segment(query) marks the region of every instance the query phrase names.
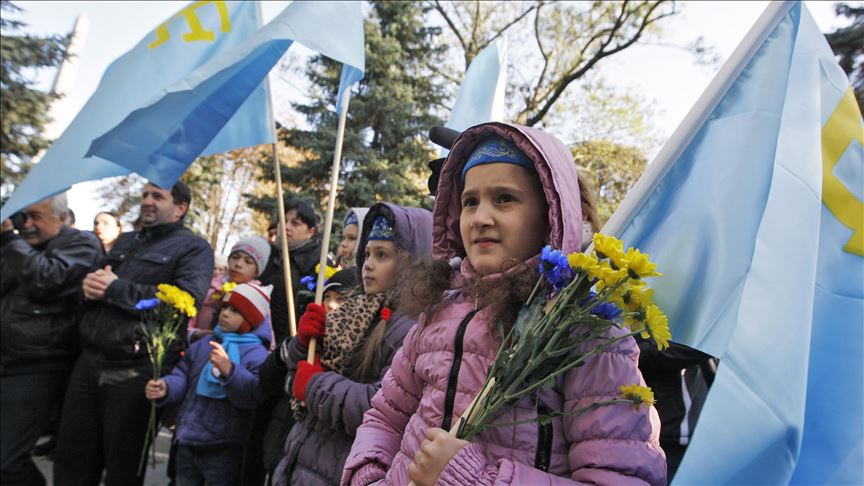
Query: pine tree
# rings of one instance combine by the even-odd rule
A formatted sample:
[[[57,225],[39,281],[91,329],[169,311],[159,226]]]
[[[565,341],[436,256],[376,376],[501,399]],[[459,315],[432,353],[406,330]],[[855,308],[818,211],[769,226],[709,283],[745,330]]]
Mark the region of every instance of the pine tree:
[[[855,6],[844,3],[835,3],[835,14],[852,19],[852,24],[834,31],[825,35],[831,47],[838,59],[839,64],[849,77],[854,89],[859,108],[864,112],[864,6]]]
[[[365,23],[366,53],[366,70],[364,78],[350,100],[343,147],[339,197],[337,201],[337,220],[351,206],[368,206],[378,201],[430,207],[432,202],[425,185],[429,172],[425,164],[436,156],[426,136],[430,127],[444,123],[435,113],[443,104],[444,90],[424,66],[442,56],[444,49],[435,43],[441,29],[428,26],[426,20],[428,9],[417,2],[395,2],[373,1],[371,13]],[[287,195],[296,195],[315,201],[324,211],[329,188],[330,172],[336,136],[337,118],[334,105],[342,65],[317,55],[308,62],[307,73],[314,91],[308,104],[295,104],[294,108],[306,118],[311,130],[279,129],[279,140],[305,154],[303,162],[283,167],[282,175]],[[263,197],[251,202],[256,209],[268,210],[274,207],[274,199]],[[273,166],[268,161],[264,167],[266,180],[273,180]]]
[[[48,108],[57,95],[34,89],[34,82],[25,76],[27,70],[58,66],[63,59],[68,41],[68,36],[41,37],[18,33],[26,24],[8,18],[8,13],[16,13],[22,10],[7,0],[1,0],[0,5],[3,15],[0,21],[2,32],[0,46],[0,118],[0,159],[2,163],[2,184],[4,193],[9,192],[26,174],[29,167],[29,159],[48,147],[51,142],[40,135],[48,120]]]

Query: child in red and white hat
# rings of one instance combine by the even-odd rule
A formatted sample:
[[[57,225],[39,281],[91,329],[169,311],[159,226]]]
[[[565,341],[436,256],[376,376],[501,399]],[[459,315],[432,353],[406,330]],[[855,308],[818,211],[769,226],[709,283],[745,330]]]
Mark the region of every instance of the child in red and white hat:
[[[224,296],[216,327],[211,335],[206,336],[192,344],[179,364],[163,379],[151,380],[146,384],[145,395],[159,406],[181,403],[174,440],[177,444],[176,477],[178,484],[239,484],[242,457],[252,426],[255,408],[263,397],[259,384],[258,371],[267,356],[271,337],[268,315],[271,286],[264,287],[251,283],[242,283]]]

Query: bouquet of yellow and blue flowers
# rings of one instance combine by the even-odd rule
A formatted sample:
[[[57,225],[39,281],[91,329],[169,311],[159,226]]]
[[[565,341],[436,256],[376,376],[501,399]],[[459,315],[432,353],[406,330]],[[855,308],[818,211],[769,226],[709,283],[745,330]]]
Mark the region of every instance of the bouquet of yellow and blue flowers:
[[[541,388],[553,388],[558,377],[618,342],[638,334],[654,340],[660,350],[665,349],[671,336],[666,315],[652,302],[653,292],[644,282],[644,278],[661,276],[647,256],[633,247],[624,252],[621,240],[596,233],[592,254],[574,253],[567,255],[548,246],[543,249],[539,266],[541,276],[510,330],[498,329],[504,338],[481,391],[451,431],[457,437],[469,441],[486,428],[509,426],[514,424],[493,422],[502,407],[515,405],[519,400]],[[602,406],[620,403],[636,406],[654,404],[653,393],[648,387],[633,384],[620,387],[620,397],[569,412],[555,411],[536,420],[550,420],[553,416],[579,413]],[[608,331],[612,328],[629,328],[629,332],[610,337]],[[585,344],[597,340],[601,343],[585,352]]]
[[[141,300],[135,305],[135,310],[142,311],[142,325],[145,345],[151,362],[153,379],[159,379],[162,375],[164,359],[168,348],[181,336],[181,332],[189,319],[198,315],[194,297],[175,286],[167,284],[159,284],[154,298]],[[151,402],[151,411],[144,446],[139,464],[138,475],[142,472],[148,451],[154,442],[157,433],[156,414],[156,404]],[[155,466],[155,448],[154,450],[154,468]]]

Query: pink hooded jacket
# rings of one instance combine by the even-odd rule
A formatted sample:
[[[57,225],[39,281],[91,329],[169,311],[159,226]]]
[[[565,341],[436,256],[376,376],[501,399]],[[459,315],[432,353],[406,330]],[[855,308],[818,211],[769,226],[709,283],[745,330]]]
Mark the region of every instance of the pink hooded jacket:
[[[402,485],[409,483],[407,469],[430,427],[449,428],[468,406],[481,387],[501,341],[489,331],[490,310],[484,308],[474,314],[474,304],[464,292],[452,291],[431,322],[420,322],[407,336],[371,405],[358,431],[342,477],[342,484],[364,485],[383,478],[385,484]],[[510,427],[487,429],[449,460],[436,484],[452,485],[557,484],[642,484],[661,485],[666,483],[665,455],[659,445],[660,422],[655,408],[611,405],[574,416],[556,417],[550,424],[526,423]],[[582,220],[575,165],[567,148],[554,137],[529,127],[489,122],[467,130],[457,139],[441,173],[434,215],[433,256],[442,259],[465,255],[459,231],[461,170],[476,144],[494,132],[512,141],[533,160],[549,203],[550,243],[568,252],[579,250]],[[630,338],[564,375],[551,390],[543,390],[504,411],[496,421],[502,423],[522,421],[552,410],[570,410],[617,397],[620,385],[644,382],[637,367],[639,354],[636,342]],[[462,276],[471,276],[475,272],[466,258],[460,269]],[[597,343],[587,343],[586,351]]]

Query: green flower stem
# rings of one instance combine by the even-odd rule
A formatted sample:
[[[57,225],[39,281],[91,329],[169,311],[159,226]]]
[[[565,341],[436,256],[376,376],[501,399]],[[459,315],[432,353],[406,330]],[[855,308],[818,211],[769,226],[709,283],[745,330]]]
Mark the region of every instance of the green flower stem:
[[[543,276],[541,275],[538,279],[527,300],[525,304],[525,307],[530,306],[530,305],[533,301],[533,300],[543,281]]]
[[[519,375],[520,379],[513,382],[507,387],[505,392],[500,395],[490,403],[481,411],[479,416],[468,425],[477,426],[473,424],[484,424],[489,416],[496,412],[502,406],[512,400],[518,400],[541,387],[550,378],[555,378],[575,367],[589,358],[596,355],[608,346],[622,340],[635,335],[638,331],[614,338],[603,344],[599,345],[592,350],[565,366],[553,372],[542,380],[529,385],[524,388],[514,392],[513,389],[523,383],[527,373],[524,371]],[[535,369],[537,365],[531,360],[524,370],[531,370]],[[495,394],[494,386],[487,397],[487,403]]]

